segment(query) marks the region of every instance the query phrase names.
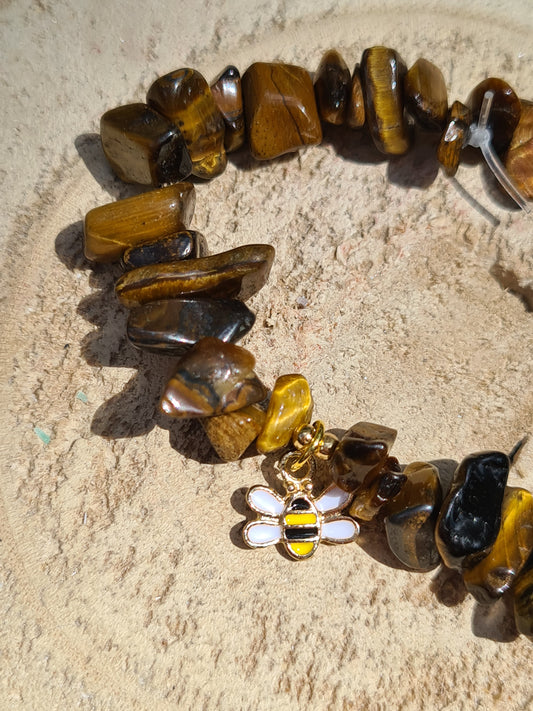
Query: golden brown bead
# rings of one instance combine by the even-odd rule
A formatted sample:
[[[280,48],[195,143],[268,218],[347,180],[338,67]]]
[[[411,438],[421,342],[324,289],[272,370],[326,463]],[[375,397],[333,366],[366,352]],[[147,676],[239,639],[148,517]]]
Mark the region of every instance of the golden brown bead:
[[[201,421],[210,442],[220,458],[225,461],[234,461],[238,460],[262,430],[265,419],[265,413],[259,406],[254,404],[233,412],[205,419]]]
[[[404,155],[410,147],[410,138],[407,124],[404,117],[404,107],[403,84],[406,68],[398,54],[394,50],[380,46],[376,46],[364,51],[361,63],[361,72],[365,94],[365,108],[367,123],[376,147],[382,152],[389,155]]]
[[[447,93],[444,77],[440,69],[432,63],[423,58],[419,58],[406,74],[404,84],[406,107],[424,128],[441,130],[444,126],[448,112]]]
[[[494,95],[487,123],[492,130],[492,143],[497,154],[503,155],[509,145],[520,118],[521,108],[521,103],[517,95],[507,82],[498,78],[488,78],[479,83],[470,94],[466,103],[472,111],[474,121],[478,120],[484,96],[487,91],[491,91]]]
[[[123,265],[127,270],[150,264],[203,257],[207,252],[206,240],[202,234],[193,230],[182,230],[172,235],[129,248],[124,254],[122,259]]]
[[[399,493],[406,479],[405,475],[401,473],[401,468],[398,461],[395,457],[388,457],[382,468],[367,475],[362,486],[357,490],[349,509],[350,515],[356,518],[368,521],[374,518],[383,505],[387,503]]]
[[[514,132],[505,160],[505,166],[514,183],[523,195],[529,199],[533,199],[533,102],[522,101],[521,115],[518,125]]]
[[[182,68],[157,79],[150,88],[147,95],[147,102],[151,107],[171,120],[178,126],[186,142],[193,164],[192,173],[198,177],[207,179],[215,177],[224,171],[227,161],[224,145],[224,120],[216,104],[206,81],[200,73],[193,69]]]
[[[195,192],[192,184],[183,182],[95,208],[87,213],[84,225],[84,249],[87,259],[97,262],[108,262],[118,260],[128,248],[173,234],[188,227],[194,211],[195,203]]]
[[[287,445],[290,441],[294,430],[304,423],[310,422],[313,406],[313,402],[308,382],[302,375],[296,374],[279,376],[272,391],[270,398],[263,429],[257,440],[256,444],[258,451],[265,454],[276,450]]]
[[[440,140],[437,150],[437,158],[443,167],[445,172],[449,177],[453,177],[456,173],[460,163],[461,153],[467,139],[468,133],[468,126],[460,119],[451,118]]]
[[[223,117],[225,125],[224,145],[227,152],[235,151],[243,145],[245,138],[245,128],[241,81],[240,73],[236,67],[231,65],[226,67],[212,85],[211,90],[215,102]]]
[[[363,127],[366,119],[364,101],[364,96],[361,78],[360,66],[357,64],[354,69],[352,76],[347,108],[346,115],[346,123],[350,128],[357,129]]]
[[[254,158],[260,160],[271,159],[307,145],[318,145],[322,139],[322,132],[316,104],[312,81],[307,71],[300,67],[278,63],[263,63],[259,62],[251,65],[245,73],[242,80],[246,123],[250,150]]]
[[[116,283],[115,291],[122,304],[130,308],[153,301],[174,298],[187,294],[202,294],[217,297],[247,299],[259,290],[266,283],[273,261],[275,252],[273,246],[252,244],[207,257],[176,262],[153,264],[126,272]]]
[[[522,569],[517,578],[512,592],[514,603],[514,609],[516,626],[518,631],[533,641],[533,553]]]
[[[330,50],[324,54],[316,73],[314,87],[318,110],[321,120],[334,125],[342,125],[348,101],[349,91],[351,85],[350,74],[347,66],[340,54],[335,50]]]

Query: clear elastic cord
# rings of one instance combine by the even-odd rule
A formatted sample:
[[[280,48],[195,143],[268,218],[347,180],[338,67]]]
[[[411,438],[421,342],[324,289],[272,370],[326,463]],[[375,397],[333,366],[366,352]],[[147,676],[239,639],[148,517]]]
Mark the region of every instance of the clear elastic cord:
[[[484,96],[477,125],[474,123],[470,126],[467,144],[480,149],[490,169],[503,187],[512,198],[526,213],[530,213],[530,208],[526,200],[514,184],[494,150],[492,143],[492,132],[488,124],[488,120],[494,96],[493,91],[487,91]]]

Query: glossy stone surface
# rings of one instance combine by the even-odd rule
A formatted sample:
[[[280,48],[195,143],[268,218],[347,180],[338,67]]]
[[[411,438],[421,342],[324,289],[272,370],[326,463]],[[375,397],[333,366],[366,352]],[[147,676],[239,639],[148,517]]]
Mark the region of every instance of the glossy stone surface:
[[[379,45],[365,50],[362,57],[361,66],[361,73],[365,94],[365,108],[367,123],[376,147],[382,152],[388,155],[404,155],[410,147],[410,138],[407,124],[404,117],[404,99],[403,84],[406,68],[402,60],[394,50]]]
[[[241,81],[240,73],[236,67],[230,65],[224,69],[211,86],[211,91],[216,104],[222,115],[225,125],[224,145],[227,152],[235,151],[242,146],[245,140],[245,128]]]
[[[505,166],[507,171],[515,184],[523,195],[529,199],[533,199],[533,103],[521,101],[521,114],[519,122],[515,130],[508,150],[505,159]]]
[[[254,325],[255,316],[242,301],[235,300],[200,298],[192,299],[173,299],[151,302],[133,309],[128,316],[127,335],[130,342],[139,349],[171,355],[182,354],[202,338],[214,337],[226,342],[240,340]]]
[[[487,124],[492,128],[493,133],[492,142],[497,153],[503,155],[509,146],[520,118],[521,110],[521,101],[507,82],[498,78],[488,78],[479,83],[470,94],[466,103],[472,111],[474,121],[477,122],[485,92],[491,90],[494,94],[493,101]]]
[[[318,111],[321,121],[335,125],[343,125],[351,84],[350,74],[347,66],[340,54],[335,50],[330,50],[324,54],[315,75],[314,87]]]
[[[364,94],[362,84],[360,68],[359,63],[355,67],[352,75],[347,107],[345,122],[350,128],[358,129],[364,126],[366,119],[364,103]]]
[[[207,245],[204,236],[199,232],[191,230],[182,230],[175,234],[130,248],[124,253],[122,261],[125,268],[130,269],[157,263],[177,261],[202,257],[207,253]]]
[[[204,77],[194,69],[182,68],[157,79],[150,88],[147,95],[147,103],[153,108],[175,123],[179,128],[184,138],[193,163],[192,172],[195,176],[207,179],[215,177],[224,171],[227,161],[224,145],[224,121]]]
[[[188,177],[192,169],[192,162],[184,140],[178,128],[168,119],[144,104],[139,103],[118,107],[106,112],[101,118],[100,131],[103,150],[114,171],[118,177],[126,182],[157,186],[178,181]]]
[[[449,177],[453,177],[457,173],[461,158],[461,153],[465,145],[468,134],[468,126],[464,121],[459,118],[451,118],[448,123],[441,137],[437,150],[437,159],[442,166],[445,172]]]
[[[531,555],[520,573],[517,577],[513,590],[514,609],[516,626],[518,631],[533,641],[533,555]]]
[[[389,450],[396,438],[396,430],[380,425],[360,421],[344,434],[336,448],[331,460],[331,472],[334,482],[341,488],[350,492],[355,492],[364,484],[367,488],[377,474],[381,471],[387,459]]]
[[[419,58],[409,70],[405,76],[404,85],[406,108],[418,121],[425,128],[436,130],[443,130],[446,120],[448,111],[447,91],[444,76],[438,67],[424,58]]]
[[[307,71],[300,67],[286,64],[257,62],[251,65],[244,74],[242,80],[246,125],[250,150],[253,157],[259,160],[271,159],[286,153],[295,151],[304,146],[320,144],[322,137],[322,132],[316,104],[312,81]]]
[[[273,262],[275,251],[271,245],[252,244],[207,257],[176,262],[149,265],[126,272],[116,283],[115,290],[120,301],[129,308],[153,301],[180,297],[184,295],[201,294],[223,298],[235,298],[246,300],[260,289],[266,282]]]
[[[128,248],[150,241],[168,236],[186,228],[189,224],[193,214],[195,205],[195,192],[192,184],[183,182],[95,208],[86,214],[84,226],[84,251],[87,259],[97,262],[107,262],[119,260]]]
[[[495,542],[487,556],[463,574],[465,584],[470,593],[481,603],[491,603],[512,586],[518,574],[533,551],[533,494],[522,488],[507,487],[503,498],[501,527]]]
[[[254,373],[255,359],[250,352],[241,347],[212,338],[205,338],[200,341],[178,361],[176,371],[166,386],[159,406],[163,413],[175,418],[187,418],[208,417],[232,412],[261,401],[267,396],[267,390]]]
[[[461,572],[475,565],[488,554],[496,539],[500,528],[502,503],[510,464],[506,454],[495,451],[488,451],[469,455],[460,464],[455,472],[450,491],[444,502],[440,512],[436,529],[436,543],[441,556],[446,565]]]
[[[279,377],[274,386],[270,398],[263,429],[257,440],[256,444],[258,451],[265,454],[276,450],[287,445],[290,441],[294,430],[301,425],[310,422],[313,408],[313,401],[308,382],[301,374],[287,374]]]
[[[431,570],[440,563],[440,557],[435,542],[434,531],[442,499],[442,490],[436,467],[426,462],[414,462],[407,465],[403,472],[406,479],[398,495],[388,502],[385,511],[385,528],[390,549],[403,564],[416,570]]]
[[[261,431],[265,420],[265,412],[257,405],[250,405],[234,412],[202,420],[202,424],[211,443],[220,458],[225,461],[235,461],[239,459],[253,442]]]
[[[401,471],[401,467],[398,460],[394,457],[387,457],[382,468],[367,475],[363,483],[356,492],[349,509],[350,515],[359,519],[369,521],[373,519],[381,508],[399,493],[406,479],[405,475]]]

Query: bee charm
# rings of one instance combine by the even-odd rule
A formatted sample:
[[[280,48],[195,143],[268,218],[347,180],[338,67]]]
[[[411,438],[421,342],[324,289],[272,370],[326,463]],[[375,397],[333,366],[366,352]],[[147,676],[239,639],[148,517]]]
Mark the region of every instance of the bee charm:
[[[247,523],[243,530],[243,539],[250,548],[260,548],[281,542],[289,555],[296,560],[306,559],[313,555],[320,541],[332,543],[347,543],[352,541],[359,535],[359,525],[353,519],[338,514],[349,502],[352,496],[333,484],[315,499],[312,494],[312,483],[310,478],[297,478],[283,468],[281,472],[287,494],[284,498],[271,488],[259,485],[249,489],[246,496],[247,505],[260,517]]]

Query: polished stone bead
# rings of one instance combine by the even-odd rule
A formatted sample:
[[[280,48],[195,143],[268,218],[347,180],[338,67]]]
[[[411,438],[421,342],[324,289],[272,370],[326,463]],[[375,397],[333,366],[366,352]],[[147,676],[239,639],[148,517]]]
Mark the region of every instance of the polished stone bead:
[[[84,225],[84,251],[87,259],[97,262],[108,262],[118,260],[128,248],[173,234],[188,227],[194,211],[195,203],[195,192],[192,184],[183,182],[95,208],[87,213]]]
[[[403,472],[406,479],[399,493],[385,506],[385,528],[390,549],[403,564],[416,570],[431,570],[440,563],[440,557],[435,542],[434,530],[442,499],[442,490],[436,467],[426,462],[414,462],[407,465]]]
[[[251,328],[255,320],[255,316],[242,301],[235,300],[201,298],[173,299],[151,302],[132,309],[129,315],[127,327],[127,337],[134,346],[145,350],[172,355],[183,353],[198,341],[205,337],[214,337],[224,341],[236,341],[243,337]]]
[[[223,71],[211,86],[211,91],[216,104],[224,119],[225,127],[224,145],[227,152],[235,151],[242,146],[245,140],[245,128],[241,81],[240,73],[236,67],[230,65]]]
[[[223,298],[236,298],[246,300],[259,290],[266,282],[273,262],[275,251],[271,245],[251,244],[211,256],[177,262],[150,265],[131,270],[120,277],[115,286],[115,291],[121,303],[130,308],[153,301],[176,298],[184,295],[201,294]]]
[[[185,140],[193,163],[192,172],[195,176],[207,179],[215,177],[224,171],[227,161],[224,145],[224,120],[216,104],[206,81],[200,73],[192,69],[182,68],[157,79],[150,88],[147,95],[147,103],[153,108],[175,123],[179,128]]]
[[[322,121],[335,125],[343,125],[351,84],[350,73],[344,60],[336,50],[330,50],[324,54],[315,75],[314,87],[319,115]]]
[[[473,117],[472,112],[469,107],[457,100],[452,103],[449,112],[448,119],[459,119],[465,123],[468,127],[473,121]]]
[[[443,167],[445,172],[449,177],[453,177],[456,173],[460,164],[461,154],[468,137],[468,125],[460,118],[450,118],[450,119],[441,137],[437,150],[437,158]]]
[[[533,495],[523,488],[507,487],[503,498],[501,527],[495,542],[488,555],[473,567],[465,571],[463,575],[466,588],[480,603],[491,603],[512,586],[516,577],[533,551]]]
[[[473,114],[473,120],[477,122],[485,93],[491,90],[494,96],[488,120],[488,124],[493,133],[492,143],[497,154],[503,155],[510,143],[520,118],[521,110],[521,101],[507,82],[498,78],[488,78],[479,83],[471,93],[466,102]]]
[[[181,132],[171,121],[146,105],[140,103],[117,107],[107,112],[101,117],[100,130],[103,150],[114,171],[121,180],[148,185],[160,185],[179,181],[189,176],[192,169],[192,162]]]
[[[130,248],[124,253],[122,261],[125,268],[130,269],[157,263],[177,261],[202,257],[207,253],[207,245],[204,237],[201,233],[191,230],[182,230],[175,234]]]
[[[533,641],[533,554],[532,554],[517,577],[512,593],[514,602],[514,610],[516,626],[518,631]]]
[[[388,457],[381,469],[367,475],[364,482],[357,490],[349,509],[350,515],[359,519],[369,521],[373,519],[382,507],[399,493],[406,479],[405,475],[401,471],[401,467],[398,460],[394,457]]]
[[[454,475],[451,489],[442,506],[436,529],[436,541],[438,549],[446,565],[461,572],[476,565],[489,552],[495,541],[500,528],[502,502],[510,465],[508,456],[495,450],[468,455],[459,465]]]
[[[308,382],[301,374],[289,374],[278,377],[271,394],[264,426],[256,444],[258,451],[265,454],[276,450],[287,445],[291,440],[292,435],[295,429],[310,421],[313,408],[313,401]]]
[[[286,153],[295,151],[304,146],[320,144],[322,137],[322,132],[316,104],[312,81],[307,71],[303,68],[287,64],[258,62],[251,65],[245,73],[242,80],[246,124],[250,149],[252,156],[260,160],[271,159]]]
[[[406,107],[422,126],[429,129],[443,130],[448,112],[447,91],[444,77],[440,69],[432,63],[420,57],[405,75],[404,86]]]
[[[364,102],[364,94],[362,84],[360,68],[358,63],[354,69],[352,76],[345,121],[350,128],[358,129],[363,127],[366,121]]]
[[[404,117],[404,105],[403,84],[406,68],[402,60],[394,50],[380,46],[364,50],[361,63],[361,73],[365,94],[365,108],[367,123],[376,147],[382,152],[389,155],[404,155],[410,147],[410,137],[407,124]]]
[[[230,343],[226,343],[215,338],[205,338],[201,340],[178,361],[176,371],[166,386],[159,406],[163,413],[175,418],[187,418],[208,417],[232,412],[261,401],[267,396],[267,390],[254,373],[255,358],[249,351]]]
[[[524,196],[529,199],[533,199],[533,103],[522,101],[521,116],[518,124],[515,130],[508,150],[505,159],[505,165],[506,169],[516,186]]]
[[[384,466],[387,459],[389,450],[396,438],[396,430],[380,425],[360,421],[344,434],[336,448],[331,460],[331,471],[333,479],[340,488],[350,492],[356,492],[363,484],[367,488]]]
[[[259,406],[254,404],[224,415],[203,419],[202,424],[211,443],[220,458],[225,461],[234,461],[238,460],[261,432],[265,419],[265,412]]]

